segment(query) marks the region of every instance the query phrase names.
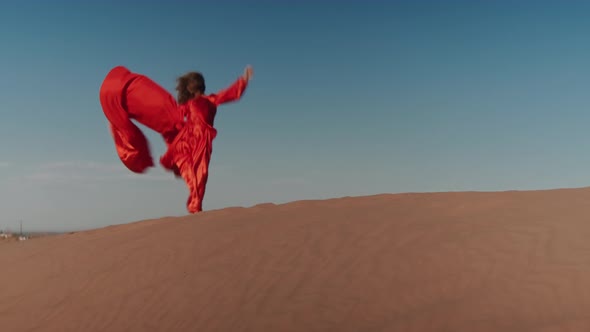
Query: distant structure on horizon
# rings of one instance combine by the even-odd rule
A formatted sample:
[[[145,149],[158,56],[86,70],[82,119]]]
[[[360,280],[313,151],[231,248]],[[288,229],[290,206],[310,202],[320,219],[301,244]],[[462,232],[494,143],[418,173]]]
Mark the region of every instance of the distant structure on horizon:
[[[30,238],[28,236],[22,233],[22,221],[20,221],[20,233],[17,235],[13,233],[9,230],[8,231],[0,230],[0,240],[7,240],[14,239],[20,241],[24,241]]]

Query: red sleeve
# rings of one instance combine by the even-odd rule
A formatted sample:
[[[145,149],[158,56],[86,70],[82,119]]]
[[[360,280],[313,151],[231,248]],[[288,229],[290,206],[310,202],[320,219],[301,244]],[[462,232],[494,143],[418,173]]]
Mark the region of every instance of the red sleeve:
[[[209,95],[209,98],[214,104],[218,106],[222,104],[234,101],[240,99],[244,92],[248,84],[248,83],[243,77],[239,77],[233,84],[226,88],[220,91],[216,94]]]

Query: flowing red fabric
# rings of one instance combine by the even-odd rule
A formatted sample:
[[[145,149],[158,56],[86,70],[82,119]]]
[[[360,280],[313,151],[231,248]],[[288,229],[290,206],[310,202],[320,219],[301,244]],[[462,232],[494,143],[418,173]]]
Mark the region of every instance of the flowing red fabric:
[[[109,122],[109,127],[114,140],[117,153],[124,165],[130,170],[137,173],[142,173],[154,165],[147,139],[141,131],[131,120],[133,119],[162,135],[166,142],[171,142],[183,125],[183,117],[174,98],[165,90],[146,76],[133,73],[121,65],[112,69],[106,76],[100,89],[100,100],[103,111]]]
[[[141,131],[131,120],[134,120],[161,134],[167,145],[168,149],[160,159],[160,165],[184,179],[189,190],[187,209],[190,213],[202,212],[202,204],[209,172],[208,170],[212,152],[212,143],[218,132],[213,126],[218,105],[238,100],[247,88],[247,81],[241,77],[230,86],[215,94],[199,96],[182,105],[178,105],[172,96],[160,86],[144,75],[133,73],[124,67],[119,66],[112,69],[105,78],[100,90],[100,101],[111,131],[118,156],[126,167],[133,172],[142,173],[148,168],[154,165],[147,139]]]

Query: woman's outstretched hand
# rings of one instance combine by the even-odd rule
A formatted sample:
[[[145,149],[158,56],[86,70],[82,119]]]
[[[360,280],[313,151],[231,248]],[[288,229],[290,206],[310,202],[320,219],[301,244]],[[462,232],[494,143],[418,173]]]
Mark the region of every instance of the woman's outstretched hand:
[[[245,68],[244,72],[243,77],[246,81],[248,81],[252,78],[253,74],[253,70],[251,65],[249,65]]]

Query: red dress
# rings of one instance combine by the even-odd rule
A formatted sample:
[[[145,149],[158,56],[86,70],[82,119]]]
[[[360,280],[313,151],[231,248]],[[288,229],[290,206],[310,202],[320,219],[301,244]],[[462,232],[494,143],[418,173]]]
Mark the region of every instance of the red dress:
[[[212,143],[218,132],[213,126],[218,105],[237,100],[241,97],[247,86],[247,81],[241,77],[229,87],[215,94],[198,96],[179,106],[170,94],[146,76],[134,73],[120,66],[111,70],[105,78],[100,90],[100,101],[111,131],[119,158],[127,168],[136,173],[143,173],[148,168],[154,166],[147,140],[141,131],[131,120],[133,119],[162,135],[167,145],[167,150],[160,159],[160,164],[185,180],[189,190],[187,209],[190,213],[202,212],[202,202],[208,177],[208,168],[212,151]]]

